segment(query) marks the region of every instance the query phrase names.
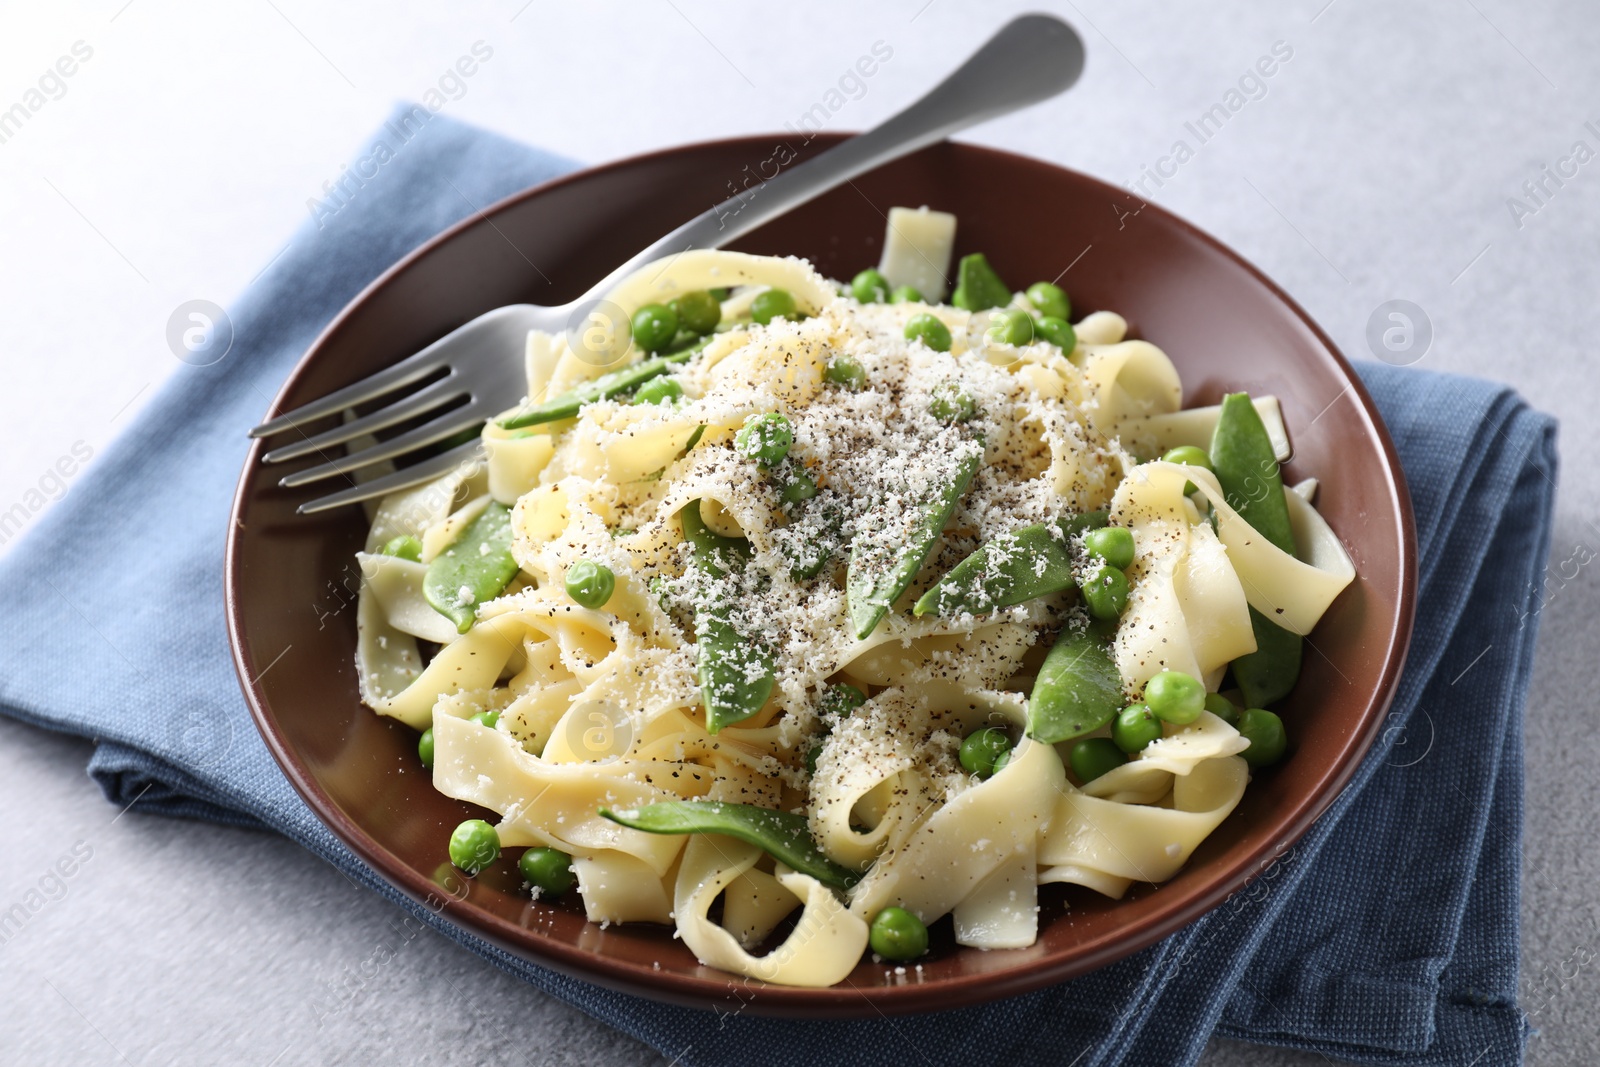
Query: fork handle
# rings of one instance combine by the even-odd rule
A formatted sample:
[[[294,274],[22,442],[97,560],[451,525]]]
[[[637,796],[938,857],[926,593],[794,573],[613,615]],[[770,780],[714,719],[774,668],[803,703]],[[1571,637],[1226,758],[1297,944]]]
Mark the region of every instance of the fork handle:
[[[1063,21],[1044,14],[1023,15],[1004,26],[966,62],[916,102],[873,129],[850,138],[811,159],[787,169],[691,219],[623,263],[571,305],[577,307],[590,303],[646,263],[686,250],[717,248],[871,169],[939,141],[961,129],[1052,97],[1075,84],[1084,66],[1084,46],[1075,31]]]

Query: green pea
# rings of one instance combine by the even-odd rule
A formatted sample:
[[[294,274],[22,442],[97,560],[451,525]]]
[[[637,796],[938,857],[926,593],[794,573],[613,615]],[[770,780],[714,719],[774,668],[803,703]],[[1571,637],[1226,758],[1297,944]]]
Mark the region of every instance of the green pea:
[[[1124,709],[1113,722],[1111,737],[1116,746],[1125,753],[1132,754],[1143,750],[1147,745],[1163,736],[1163,725],[1146,704],[1133,704]]]
[[[1070,319],[1071,307],[1070,301],[1064,290],[1050,282],[1037,282],[1028,287],[1025,294],[1029,302],[1040,316],[1046,316],[1061,320]]]
[[[523,852],[518,861],[518,868],[526,882],[543,896],[560,896],[572,889],[576,882],[576,876],[572,869],[572,856],[562,851],[547,847],[532,847]]]
[[[1129,584],[1126,574],[1120,569],[1103,562],[1091,568],[1085,576],[1079,588],[1090,614],[1098,619],[1109,620],[1119,618],[1126,606],[1129,593]]]
[[[669,403],[683,396],[684,391],[680,383],[674,377],[660,376],[647,381],[636,390],[633,397],[633,404],[656,404]]]
[[[584,559],[578,561],[568,568],[565,575],[565,587],[568,594],[574,601],[585,607],[598,609],[610,600],[615,588],[615,576],[609,567],[591,560]]]
[[[980,778],[990,777],[995,771],[995,762],[1003,754],[1010,751],[1011,741],[1003,731],[992,727],[985,727],[971,733],[963,741],[959,749],[958,758],[964,769]]]
[[[917,959],[928,950],[928,929],[915,915],[897,905],[881,909],[872,920],[869,929],[869,944],[874,953],[886,960],[901,962]]]
[[[846,684],[836,684],[828,687],[821,696],[819,710],[823,715],[831,714],[842,718],[847,717],[867,702],[867,695],[854,686]]]
[[[1144,701],[1158,718],[1176,725],[1186,725],[1195,721],[1204,709],[1206,693],[1204,685],[1191,675],[1179,671],[1163,670],[1148,680],[1144,692]]]
[[[987,335],[992,342],[1019,346],[1031,343],[1034,337],[1034,319],[1021,309],[1009,309],[997,313],[988,328]]]
[[[678,332],[679,324],[677,314],[664,304],[652,303],[640,307],[634,314],[631,321],[633,339],[638,346],[648,352],[660,351],[670,344]]]
[[[774,467],[784,459],[793,443],[793,431],[789,420],[780,413],[771,412],[749,417],[735,436],[735,449],[740,453],[755,460],[763,467]]]
[[[780,493],[781,500],[785,503],[793,504],[802,502],[813,498],[817,493],[818,489],[814,478],[802,468],[796,472],[784,485]]]
[[[720,302],[727,300],[731,292],[730,288],[726,287],[715,287],[708,290],[708,293],[716,300]]]
[[[1124,752],[1111,739],[1101,737],[1082,740],[1075,743],[1069,753],[1069,763],[1074,775],[1085,784],[1124,764],[1127,760]]]
[[[847,387],[853,391],[861,389],[866,383],[866,371],[857,359],[848,355],[839,355],[827,364],[824,374],[825,381]]]
[[[1042,316],[1034,323],[1037,336],[1061,349],[1064,354],[1071,355],[1077,344],[1075,329],[1064,319],[1051,316]]]
[[[431,770],[434,764],[435,748],[434,730],[430,727],[421,734],[418,743],[417,750],[420,761],[425,768]]]
[[[479,712],[470,717],[472,721],[489,728],[495,728],[499,720],[500,716],[499,712],[491,709]]]
[[[750,311],[752,320],[759,324],[768,325],[775,319],[793,319],[797,317],[797,306],[793,297],[786,289],[771,288],[757,295],[751,302]]]
[[[668,306],[677,314],[679,327],[696,335],[704,335],[712,332],[721,321],[721,303],[709,292],[697,289],[670,301]]]
[[[948,352],[951,345],[951,334],[945,323],[936,316],[929,313],[919,313],[908,320],[904,329],[904,338],[909,341],[919,341],[936,352]]]
[[[938,385],[932,390],[930,406],[931,413],[939,420],[947,423],[956,422],[963,422],[973,417],[976,411],[975,400],[954,382],[945,382]]]
[[[1212,470],[1211,460],[1205,450],[1193,445],[1186,445],[1173,448],[1161,456],[1162,461],[1179,464],[1197,466],[1208,470]]]
[[[908,303],[924,303],[925,299],[922,293],[914,287],[909,285],[905,285],[896,288],[890,293],[889,302],[893,304]]]
[[[1257,708],[1243,710],[1237,727],[1241,735],[1250,741],[1250,746],[1240,754],[1252,768],[1266,767],[1279,761],[1285,752],[1287,741],[1283,724],[1279,716],[1270,711]]]
[[[1088,554],[1103,560],[1115,568],[1126,569],[1134,561],[1135,547],[1133,536],[1126,527],[1109,526],[1090,531],[1084,535],[1084,547]]]
[[[1241,716],[1240,709],[1220,693],[1208,693],[1204,702],[1204,709],[1220,718],[1231,726],[1238,727]]]
[[[1204,450],[1196,446],[1188,445],[1173,448],[1161,456],[1161,461],[1201,467],[1207,470],[1212,470],[1210,458]],[[1198,490],[1193,482],[1186,482],[1183,491],[1185,497],[1192,494]]]
[[[891,286],[885,276],[878,270],[869,268],[858,273],[851,282],[851,291],[857,301],[864,304],[885,302],[888,298]]]
[[[420,562],[422,550],[421,542],[415,537],[410,535],[400,535],[390,540],[380,549],[381,554],[392,556],[414,562]]]
[[[994,762],[991,777],[1000,773],[1009,763],[1015,750],[1009,749],[997,756]]]
[[[451,862],[471,877],[495,862],[501,852],[498,834],[494,827],[483,820],[473,819],[462,822],[453,832],[449,840],[448,851]]]

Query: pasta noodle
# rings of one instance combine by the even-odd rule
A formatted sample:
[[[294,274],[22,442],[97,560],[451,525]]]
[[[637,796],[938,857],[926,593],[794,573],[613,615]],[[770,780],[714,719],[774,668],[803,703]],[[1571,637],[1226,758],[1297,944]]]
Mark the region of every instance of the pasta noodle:
[[[922,611],[937,581],[1019,530],[1097,512],[1132,536],[1127,603],[1108,646],[1120,708],[1166,671],[1192,675],[1214,696],[1234,661],[1257,650],[1251,609],[1298,635],[1309,631],[1355,574],[1340,543],[1309,502],[1315,483],[1284,495],[1297,553],[1258,535],[1209,469],[1140,457],[1211,442],[1222,408],[1183,408],[1182,382],[1168,357],[1107,310],[1080,319],[1074,344],[1006,343],[990,327],[1032,307],[1026,295],[999,309],[855,301],[800,260],[694,250],[638,272],[607,298],[637,322],[652,307],[721,287],[720,324],[667,370],[664,403],[638,402],[608,386],[610,371],[564,336],[532,333],[525,354],[528,400],[485,428],[482,459],[380,503],[363,553],[358,668],[363,700],[377,712],[429,733],[434,787],[496,813],[499,845],[566,853],[590,921],[670,923],[704,964],[775,983],[819,987],[841,981],[861,960],[886,909],[903,909],[925,925],[950,915],[956,942],[987,949],[1024,948],[1037,939],[1039,885],[1066,882],[1117,898],[1133,883],[1170,879],[1243,796],[1252,741],[1211,709],[1162,731],[1115,767],[1086,778],[1073,745],[1114,734],[1105,724],[1053,743],[1034,727],[1052,636],[1085,627],[1091,555],[1081,532],[1058,542],[1073,579],[990,609]],[[635,828],[640,812],[677,803],[802,815],[807,862],[735,832],[658,833]],[[498,521],[513,578],[480,599],[469,582],[437,588],[457,549]],[[872,543],[906,572],[859,634],[861,545]],[[954,220],[906,216],[908,236],[948,258]],[[1277,459],[1288,458],[1288,437],[1275,399],[1254,399]],[[1005,756],[972,774],[968,742],[986,729],[1003,738]],[[907,248],[888,248],[885,269],[919,277]],[[795,310],[761,322],[779,290]],[[746,705],[724,722],[719,699]],[[461,628],[445,607],[472,606]]]

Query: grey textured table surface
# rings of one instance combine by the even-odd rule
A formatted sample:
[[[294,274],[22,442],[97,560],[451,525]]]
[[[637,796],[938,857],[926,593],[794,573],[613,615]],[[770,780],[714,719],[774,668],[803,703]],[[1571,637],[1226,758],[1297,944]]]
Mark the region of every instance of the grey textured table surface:
[[[1600,165],[1600,17],[1588,2],[1310,0],[1169,4],[1088,2],[1058,8],[1080,28],[1092,52],[1088,74],[1072,94],[969,135],[1130,184],[1240,249],[1301,301],[1350,355],[1366,357],[1368,316],[1391,298],[1419,304],[1433,329],[1418,365],[1502,379],[1563,420],[1568,453],[1528,721],[1528,808],[1523,891],[1524,1003],[1538,1028],[1531,1063],[1599,1063],[1600,860],[1594,832],[1597,569],[1579,564],[1600,548],[1600,475],[1581,441],[1600,402],[1591,350],[1599,331]],[[476,77],[449,90],[448,113],[593,162],[672,143],[782,127],[813,111],[856,58],[881,40],[894,55],[828,117],[827,128],[861,128],[888,114],[966,54],[1013,7],[932,0],[735,7],[694,0],[584,6],[535,0],[443,5],[181,5],[162,0],[110,0],[8,13],[0,45],[0,109],[18,101],[59,56],[90,54],[0,146],[0,281],[11,311],[0,322],[10,398],[0,458],[0,505],[18,501],[76,441],[98,451],[176,365],[161,338],[169,311],[194,296],[227,302],[275,255],[312,197],[395,98],[420,98],[476,40],[494,49]],[[88,857],[61,895],[0,949],[0,1059],[8,1063],[120,1063],[144,1067],[212,1063],[663,1063],[661,1056],[510,979],[441,937],[399,926],[401,914],[281,838],[112,810],[82,774],[88,744],[0,721],[0,905],[18,898],[75,844]],[[1322,1057],[1216,1043],[1207,1063],[1300,1064]],[[1202,144],[1184,124],[1230,101],[1239,106]],[[1240,81],[1276,44],[1281,60],[1270,78]]]

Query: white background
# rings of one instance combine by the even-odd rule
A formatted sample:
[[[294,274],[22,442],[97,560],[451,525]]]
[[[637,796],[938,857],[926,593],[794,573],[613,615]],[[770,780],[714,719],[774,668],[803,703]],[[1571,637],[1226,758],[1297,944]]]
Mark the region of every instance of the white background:
[[[0,358],[7,373],[0,459],[0,512],[20,501],[78,440],[99,451],[178,366],[163,338],[169,312],[194,297],[228,304],[281,250],[323,185],[398,99],[419,99],[478,40],[494,52],[445,113],[592,163],[675,143],[778,128],[798,120],[878,40],[894,54],[828,127],[858,129],[889,115],[962,59],[1014,6],[932,1],[717,6],[702,0],[420,4],[111,0],[106,3],[0,5],[0,111],[12,106],[79,40],[93,54],[0,150]],[[1585,436],[1595,427],[1600,161],[1583,167],[1518,224],[1506,201],[1583,139],[1598,151],[1600,18],[1585,2],[1314,0],[1152,4],[1047,4],[1078,26],[1090,48],[1089,71],[1071,94],[966,135],[1123,182],[1137,178],[1277,40],[1294,50],[1264,90],[1151,197],[1234,245],[1294,294],[1352,357],[1365,358],[1368,315],[1387,299],[1411,299],[1430,315],[1435,339],[1418,366],[1500,378],[1563,420],[1567,457],[1553,558],[1600,547],[1600,484]],[[36,1062],[368,1062],[383,1054],[445,1062],[653,1061],[654,1054],[515,983],[431,933],[416,938],[322,1024],[309,1006],[372,953],[398,914],[287,843],[267,836],[130,815],[115,821],[81,773],[84,745],[1,722],[0,899],[10,900],[76,838],[97,848],[67,897],[0,953],[0,1048],[25,1048]],[[1529,718],[1529,864],[1524,887],[1526,996],[1538,1027],[1533,1062],[1600,1062],[1593,956],[1600,936],[1592,803],[1595,588],[1592,568],[1552,582]],[[1320,1063],[1319,1057],[1222,1047],[1215,1062]],[[209,903],[220,886],[237,892],[234,908]]]

